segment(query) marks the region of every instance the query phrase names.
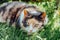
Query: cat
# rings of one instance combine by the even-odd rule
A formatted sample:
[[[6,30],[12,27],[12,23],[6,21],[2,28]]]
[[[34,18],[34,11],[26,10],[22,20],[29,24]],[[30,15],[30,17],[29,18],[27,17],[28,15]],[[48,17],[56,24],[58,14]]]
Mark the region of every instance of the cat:
[[[16,27],[16,25],[20,27],[24,30],[28,32],[28,33],[32,33],[37,31],[38,30],[46,24],[47,24],[47,17],[46,12],[42,12],[39,10],[38,9],[36,6],[33,6],[23,2],[19,2],[15,1],[16,2],[11,2],[3,3],[0,7],[0,22],[3,23],[7,22],[9,25],[15,25]]]

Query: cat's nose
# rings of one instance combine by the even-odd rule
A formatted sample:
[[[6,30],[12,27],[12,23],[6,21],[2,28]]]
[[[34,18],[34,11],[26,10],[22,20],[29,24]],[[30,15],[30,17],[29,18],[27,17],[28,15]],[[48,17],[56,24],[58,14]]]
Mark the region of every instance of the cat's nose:
[[[32,31],[31,29],[28,33],[29,36],[32,32]]]
[[[30,34],[32,31],[33,30],[30,30]]]

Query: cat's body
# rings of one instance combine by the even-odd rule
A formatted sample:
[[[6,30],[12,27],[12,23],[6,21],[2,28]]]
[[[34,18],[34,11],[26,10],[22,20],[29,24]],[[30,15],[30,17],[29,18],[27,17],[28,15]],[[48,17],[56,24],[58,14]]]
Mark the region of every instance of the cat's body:
[[[46,13],[44,12],[42,12],[38,10],[37,9],[35,6],[32,6],[22,2],[12,2],[10,3],[3,3],[0,7],[0,22],[5,23],[3,22],[7,22],[12,25],[14,25],[12,24],[18,25],[24,30],[25,30],[29,33],[35,32],[43,26],[41,25],[44,25],[45,24],[47,20],[46,21],[47,16],[46,18]]]

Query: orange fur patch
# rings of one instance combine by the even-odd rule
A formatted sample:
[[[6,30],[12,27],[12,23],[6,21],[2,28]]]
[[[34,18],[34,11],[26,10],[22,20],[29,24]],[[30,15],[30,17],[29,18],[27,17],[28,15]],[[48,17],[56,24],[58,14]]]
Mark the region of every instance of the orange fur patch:
[[[24,10],[24,19],[26,17],[28,13],[27,14],[27,10]]]
[[[41,15],[43,22],[46,16],[46,13],[44,11],[42,15],[42,17]]]

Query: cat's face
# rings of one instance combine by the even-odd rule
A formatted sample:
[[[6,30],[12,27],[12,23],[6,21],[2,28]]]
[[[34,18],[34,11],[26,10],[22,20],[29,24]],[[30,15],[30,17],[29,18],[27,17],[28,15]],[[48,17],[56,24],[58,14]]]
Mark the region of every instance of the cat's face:
[[[46,13],[43,13],[33,8],[26,8],[28,9],[24,9],[21,13],[19,17],[19,21],[20,19],[19,23],[22,29],[28,32],[28,33],[32,33],[35,32],[42,27],[43,24],[44,26],[44,22],[46,15]]]
[[[29,33],[34,32],[35,32],[39,29],[40,29],[43,24],[42,22],[35,19],[36,18],[30,18],[32,19],[28,19],[27,22],[28,26],[26,26],[25,30],[29,32]]]

